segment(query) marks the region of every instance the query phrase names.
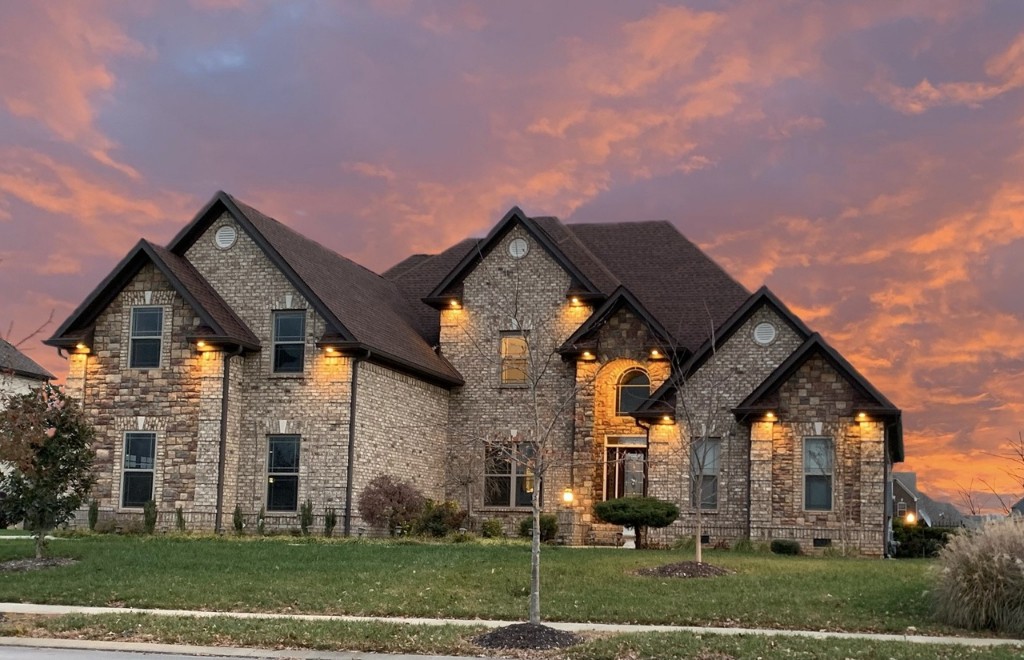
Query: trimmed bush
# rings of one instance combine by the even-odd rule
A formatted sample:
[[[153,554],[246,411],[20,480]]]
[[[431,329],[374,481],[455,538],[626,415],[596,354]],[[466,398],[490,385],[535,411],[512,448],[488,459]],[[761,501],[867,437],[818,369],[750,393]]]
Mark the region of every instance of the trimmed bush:
[[[157,506],[155,501],[151,499],[144,504],[143,511],[143,522],[144,532],[149,535],[154,534],[157,518]]]
[[[244,528],[244,519],[242,511],[239,505],[236,505],[233,514],[233,527],[236,535],[242,535]]]
[[[332,537],[337,523],[337,511],[333,508],[325,509],[324,536],[327,537]]]
[[[679,510],[675,504],[652,497],[624,497],[604,501],[594,505],[594,512],[599,519],[605,522],[633,528],[636,534],[636,547],[641,548],[647,548],[646,528],[660,528],[668,526],[678,518]]]
[[[771,553],[782,555],[801,555],[801,547],[798,541],[790,539],[775,539],[771,541],[770,547]]]
[[[505,536],[504,526],[501,520],[497,519],[488,519],[483,521],[480,532],[483,538],[501,538]]]
[[[457,532],[464,526],[467,514],[459,509],[458,505],[455,501],[436,502],[432,500],[427,500],[419,517],[411,523],[411,532],[416,535],[438,537],[444,537]]]
[[[423,513],[426,501],[422,494],[409,482],[394,479],[388,475],[379,475],[369,482],[360,495],[358,505],[360,515],[370,526],[386,528],[393,537],[399,528],[408,526]]]
[[[541,514],[540,519],[540,533],[542,542],[549,542],[554,540],[558,532],[558,528],[557,517],[552,514]],[[532,538],[533,530],[533,517],[531,516],[520,521],[519,530],[519,537]]]
[[[934,591],[936,613],[939,620],[952,625],[972,629],[991,629],[1017,636],[1024,635],[1024,519],[1014,516],[987,523],[983,528],[974,532],[953,535],[939,554],[938,582]]]
[[[951,536],[956,530],[945,528],[936,528],[923,525],[907,525],[898,520],[893,522],[894,539],[896,543],[894,557],[899,558],[911,558],[936,557]]]

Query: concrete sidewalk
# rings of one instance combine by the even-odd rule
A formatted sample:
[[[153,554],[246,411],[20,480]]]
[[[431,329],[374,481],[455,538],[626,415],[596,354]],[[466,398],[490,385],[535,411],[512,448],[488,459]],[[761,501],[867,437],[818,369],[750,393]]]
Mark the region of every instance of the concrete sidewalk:
[[[663,625],[614,624],[544,621],[545,625],[558,629],[574,632],[634,633],[639,632],[685,632],[697,634],[730,635],[788,636],[822,639],[854,639],[905,642],[925,644],[948,644],[968,647],[1019,646],[1024,650],[1024,640],[993,638],[932,636],[909,634],[887,634],[843,632]],[[57,615],[66,614],[143,614],[200,618],[221,617],[244,619],[287,619],[303,621],[373,621],[415,625],[451,625],[500,627],[519,622],[513,621],[466,619],[405,618],[362,616],[202,611],[184,610],[52,605],[21,603],[0,603],[0,613]]]

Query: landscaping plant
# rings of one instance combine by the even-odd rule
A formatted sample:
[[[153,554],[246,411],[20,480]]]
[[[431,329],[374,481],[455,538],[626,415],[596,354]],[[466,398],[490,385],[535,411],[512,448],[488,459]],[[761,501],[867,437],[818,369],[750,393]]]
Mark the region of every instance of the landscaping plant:
[[[971,629],[991,629],[1015,635],[1024,635],[1024,518],[1011,516],[1001,520],[989,522],[978,531],[954,535],[939,553],[938,583],[933,591],[937,616],[943,622]]]
[[[542,542],[549,542],[555,539],[557,535],[558,529],[557,517],[552,514],[542,514],[540,517],[540,533]],[[532,537],[533,531],[533,517],[521,519],[519,526],[519,537],[528,538]]]
[[[386,528],[391,536],[395,535],[399,527],[409,526],[423,512],[426,502],[422,494],[409,482],[395,479],[388,475],[379,475],[369,482],[360,495],[358,504],[360,516],[372,526]]]
[[[411,529],[413,534],[424,536],[443,537],[453,533],[459,532],[465,523],[466,513],[460,510],[458,504],[453,501],[436,502],[432,500],[427,500],[419,517],[413,521]]]
[[[145,534],[152,535],[155,531],[157,516],[157,508],[155,500],[150,499],[143,505],[143,526]]]
[[[324,528],[324,537],[332,537],[337,523],[337,514],[334,508],[325,509]]]
[[[91,500],[88,512],[88,529],[91,531],[95,531],[98,520],[99,510],[99,502],[96,500]]]
[[[604,522],[621,525],[633,528],[636,534],[636,547],[641,548],[647,548],[647,539],[646,528],[660,528],[668,526],[678,518],[679,510],[675,504],[652,497],[622,497],[608,500],[594,504],[595,515]]]
[[[772,553],[780,555],[801,555],[801,547],[798,541],[790,539],[775,539],[771,541],[770,548]]]
[[[93,482],[91,470],[94,454],[92,450],[93,430],[78,404],[55,386],[47,384],[26,394],[10,397],[7,408],[0,413],[0,459],[12,468],[0,474],[0,489],[5,495],[0,501],[0,515],[13,525],[23,521],[36,538],[35,556],[41,559],[45,553],[46,535],[56,527],[72,519],[76,510],[81,506]]]
[[[502,538],[505,534],[504,526],[501,520],[497,519],[485,519],[481,525],[480,533],[483,538]]]
[[[242,535],[244,528],[244,517],[240,505],[236,505],[233,514],[233,526],[236,535]]]
[[[257,526],[257,532],[259,536],[265,536],[265,509],[262,505],[258,511],[256,524]]]
[[[309,529],[313,523],[313,506],[311,500],[307,499],[300,507],[300,528],[302,536],[309,536]]]
[[[185,520],[182,507],[176,507],[176,516],[175,520],[176,528],[179,533],[184,533],[186,528]]]

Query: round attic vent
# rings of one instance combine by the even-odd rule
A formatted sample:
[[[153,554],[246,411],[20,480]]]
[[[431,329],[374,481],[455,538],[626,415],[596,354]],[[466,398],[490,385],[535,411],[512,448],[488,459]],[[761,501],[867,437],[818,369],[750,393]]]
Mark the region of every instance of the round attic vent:
[[[757,344],[764,346],[771,344],[776,339],[777,333],[776,327],[772,324],[768,322],[761,322],[754,328],[753,335],[754,339]]]
[[[235,244],[237,237],[237,231],[232,225],[226,225],[219,228],[215,234],[215,245],[220,249],[225,250],[230,248]]]

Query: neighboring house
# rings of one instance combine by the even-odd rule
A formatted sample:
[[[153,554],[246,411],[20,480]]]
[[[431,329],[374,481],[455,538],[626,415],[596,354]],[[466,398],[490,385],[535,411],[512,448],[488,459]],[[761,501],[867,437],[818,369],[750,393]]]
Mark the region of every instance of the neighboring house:
[[[917,488],[916,472],[893,472],[893,506],[895,519],[937,527],[958,527],[964,525],[965,519],[964,515],[951,503],[934,500]],[[913,513],[913,520],[907,517]]]
[[[1010,515],[1015,515],[1024,516],[1024,498],[1022,498],[1013,505],[1010,510]]]
[[[841,540],[869,555],[881,555],[886,540],[890,464],[904,460],[899,410],[765,288],[749,293],[667,222],[564,224],[555,218],[526,216],[515,207],[482,239],[467,239],[436,255],[414,255],[379,276],[221,192],[165,248],[141,241],[46,342],[69,354],[68,388],[83,404],[97,427],[96,496],[106,514],[135,514],[154,498],[166,525],[180,506],[192,527],[223,528],[237,506],[250,520],[263,508],[268,527],[296,526],[296,510],[308,498],[318,515],[334,507],[348,533],[363,525],[353,504],[369,480],[384,472],[413,482],[430,498],[454,497],[475,516],[515,521],[527,514],[535,474],[496,451],[515,448],[527,455],[530,420],[524,409],[541,411],[560,462],[544,481],[543,509],[558,513],[567,542],[583,543],[608,530],[592,519],[592,504],[605,498],[643,493],[677,501],[682,518],[656,538],[662,541],[693,532],[694,503],[702,502],[705,540],[796,538],[810,549]],[[702,493],[693,493],[687,406],[713,402]],[[556,356],[541,364],[535,352]],[[536,390],[524,385],[536,373]]]
[[[0,407],[3,407],[4,396],[12,396],[26,393],[52,379],[53,375],[36,363],[10,343],[0,337]]]

